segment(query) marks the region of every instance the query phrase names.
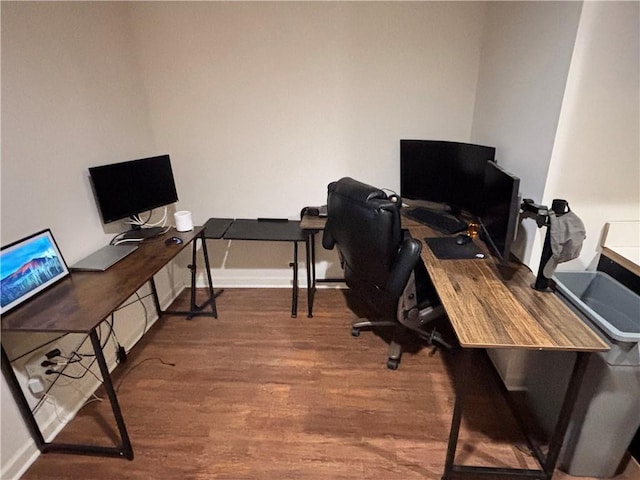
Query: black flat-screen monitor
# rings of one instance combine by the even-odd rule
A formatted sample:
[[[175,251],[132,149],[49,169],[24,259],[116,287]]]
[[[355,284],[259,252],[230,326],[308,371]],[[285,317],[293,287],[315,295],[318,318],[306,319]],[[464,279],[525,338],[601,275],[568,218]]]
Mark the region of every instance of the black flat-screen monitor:
[[[499,258],[504,263],[508,262],[512,243],[516,234],[519,215],[519,179],[491,161],[486,166],[483,197],[483,209],[479,219],[482,226],[482,238]]]
[[[178,198],[169,155],[163,155],[135,160],[88,168],[98,208],[105,223],[116,221],[177,202]]]
[[[446,204],[454,212],[462,210],[472,213],[478,213],[481,203],[486,163],[495,159],[495,147],[447,141],[419,140],[400,140],[401,174],[401,196],[408,199],[421,200]]]

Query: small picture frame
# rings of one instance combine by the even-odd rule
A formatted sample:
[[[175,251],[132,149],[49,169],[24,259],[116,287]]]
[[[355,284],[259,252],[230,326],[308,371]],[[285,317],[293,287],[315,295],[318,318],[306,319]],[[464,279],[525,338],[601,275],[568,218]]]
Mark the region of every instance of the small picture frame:
[[[69,270],[50,230],[45,229],[1,248],[0,255],[0,314],[6,313],[70,275]]]

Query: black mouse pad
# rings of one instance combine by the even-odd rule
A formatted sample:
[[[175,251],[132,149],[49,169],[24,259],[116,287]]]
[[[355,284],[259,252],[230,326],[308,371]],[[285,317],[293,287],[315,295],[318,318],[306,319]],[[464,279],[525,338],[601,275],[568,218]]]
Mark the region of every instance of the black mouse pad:
[[[461,245],[456,244],[456,237],[435,237],[433,238],[423,238],[438,259],[483,259],[487,256],[472,242]]]

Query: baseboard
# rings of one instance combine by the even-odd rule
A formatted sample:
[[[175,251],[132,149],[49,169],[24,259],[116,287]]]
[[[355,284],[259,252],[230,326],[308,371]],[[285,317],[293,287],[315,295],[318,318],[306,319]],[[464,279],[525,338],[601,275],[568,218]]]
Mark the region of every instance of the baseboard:
[[[236,269],[211,269],[214,288],[291,288],[293,284],[293,274],[291,269],[246,270]],[[344,282],[323,282],[323,277],[318,275],[316,288],[345,288]],[[307,288],[307,276],[306,269],[300,268],[298,272],[298,285],[300,289]],[[208,286],[207,279],[205,272],[200,271],[196,279],[196,288],[205,288]]]

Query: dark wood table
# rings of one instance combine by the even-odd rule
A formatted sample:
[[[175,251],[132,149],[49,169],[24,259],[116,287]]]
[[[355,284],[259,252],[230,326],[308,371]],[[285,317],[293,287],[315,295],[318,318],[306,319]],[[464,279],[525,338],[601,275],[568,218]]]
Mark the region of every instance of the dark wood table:
[[[116,446],[87,445],[46,442],[25,397],[3,345],[2,350],[1,367],[22,416],[37,446],[42,453],[55,452],[119,457],[133,459],[133,451],[102,349],[97,332],[99,325],[132,295],[146,283],[150,282],[155,306],[159,316],[166,314],[185,314],[188,318],[198,315],[218,317],[203,226],[188,232],[177,232],[173,229],[163,235],[143,241],[138,249],[103,272],[74,272],[67,278],[8,314],[2,316],[1,323],[2,332],[78,333],[89,335],[120,436],[120,444]],[[191,284],[191,305],[189,311],[170,311],[161,309],[154,280],[155,275],[189,245],[192,245]],[[208,282],[209,297],[201,306],[195,303],[196,240],[201,242]],[[165,244],[165,240],[174,236],[183,240],[181,244]],[[212,311],[205,310],[209,305]]]

